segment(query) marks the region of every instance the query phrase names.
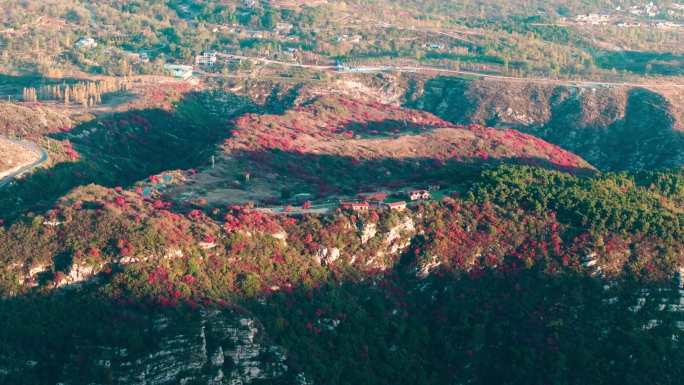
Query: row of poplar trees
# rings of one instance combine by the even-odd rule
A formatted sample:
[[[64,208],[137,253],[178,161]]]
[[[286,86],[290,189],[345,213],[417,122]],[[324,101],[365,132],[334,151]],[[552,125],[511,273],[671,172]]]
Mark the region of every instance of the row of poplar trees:
[[[74,84],[46,85],[42,86],[38,89],[32,87],[23,89],[22,97],[25,102],[36,102],[39,100],[56,100],[63,101],[66,106],[72,103],[82,104],[85,109],[102,103],[102,95],[107,93],[125,91],[128,89],[129,83],[127,79],[106,79],[104,80],[79,82]]]

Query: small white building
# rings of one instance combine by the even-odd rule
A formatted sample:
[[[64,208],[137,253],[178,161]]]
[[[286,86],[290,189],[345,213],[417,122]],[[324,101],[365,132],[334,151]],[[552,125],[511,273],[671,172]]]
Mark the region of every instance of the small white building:
[[[391,210],[398,211],[404,211],[407,207],[407,203],[404,201],[400,201],[396,202],[386,203],[385,206]]]
[[[268,34],[264,31],[260,31],[256,30],[258,31],[246,31],[246,33],[249,38],[256,39],[265,39],[267,35]]]
[[[294,26],[290,23],[282,22],[278,22],[275,28],[277,32],[283,35],[287,35],[287,34],[291,33],[292,30]]]
[[[360,43],[363,39],[363,37],[364,36],[356,34],[358,35],[353,35],[349,37],[349,42],[354,43]]]
[[[165,64],[164,67],[165,72],[171,76],[181,79],[186,80],[190,79],[193,75],[193,66],[183,65],[169,64]]]
[[[93,38],[89,37],[82,37],[73,45],[78,49],[89,49],[97,47],[97,43]]]
[[[214,66],[217,62],[217,53],[214,51],[205,51],[200,55],[196,56],[195,61],[196,65],[206,66],[210,66],[208,67]]]

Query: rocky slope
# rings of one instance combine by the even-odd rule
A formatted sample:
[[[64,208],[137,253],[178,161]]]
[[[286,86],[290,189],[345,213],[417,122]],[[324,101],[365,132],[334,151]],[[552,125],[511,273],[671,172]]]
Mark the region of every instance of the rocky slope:
[[[289,381],[293,384],[298,383],[285,362],[286,356],[283,348],[268,343],[258,321],[236,311],[201,310],[183,317],[170,313],[136,315],[145,319],[144,328],[137,337],[146,339],[144,348],[134,341],[122,341],[117,345],[91,345],[89,340],[72,341],[79,345],[69,349],[72,353],[61,365],[53,369],[52,377],[60,383],[67,385],[84,383],[134,385],[201,384],[213,385],[226,384],[235,385]],[[40,372],[51,364],[31,359],[20,363],[9,357],[3,357],[0,367],[0,382],[23,383],[40,382]],[[301,375],[299,381],[306,381]]]
[[[665,88],[662,94],[655,90],[599,87],[593,88],[559,87],[533,84],[481,81],[470,81],[454,78],[439,77],[425,81],[419,80],[408,97],[408,106],[429,111],[447,120],[462,124],[483,124],[502,127],[514,127],[537,136],[578,154],[599,168],[605,170],[639,170],[684,166],[684,122],[680,107],[681,91]]]

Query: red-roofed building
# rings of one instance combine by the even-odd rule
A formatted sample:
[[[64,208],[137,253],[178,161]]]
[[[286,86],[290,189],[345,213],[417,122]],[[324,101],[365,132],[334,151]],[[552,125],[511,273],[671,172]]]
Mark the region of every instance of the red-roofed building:
[[[399,201],[397,202],[393,202],[385,204],[390,210],[402,211],[406,209],[407,205],[408,204],[404,201]]]
[[[341,205],[342,209],[353,210],[351,211],[358,212],[366,212],[370,210],[370,204],[367,202],[342,202]]]

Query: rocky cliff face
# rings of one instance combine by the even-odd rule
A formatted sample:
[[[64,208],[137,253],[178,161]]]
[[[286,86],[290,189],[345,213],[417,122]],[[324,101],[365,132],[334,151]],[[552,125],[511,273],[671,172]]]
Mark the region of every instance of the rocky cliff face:
[[[180,384],[235,385],[274,383],[310,384],[306,376],[288,367],[286,351],[281,347],[270,343],[258,320],[250,314],[235,310],[156,311],[151,314],[122,307],[120,318],[112,321],[104,320],[100,328],[123,329],[113,333],[115,337],[93,337],[85,333],[65,339],[60,362],[47,362],[30,354],[17,358],[0,350],[0,383],[32,384],[57,383],[64,385],[97,384],[154,385]],[[382,224],[373,220],[360,221],[350,226],[350,231],[358,237],[355,248],[346,246],[341,249],[332,245],[323,245],[315,256],[320,264],[332,269],[338,264],[347,264],[361,270],[383,271],[391,268],[410,245],[416,233],[415,216],[408,212],[400,214],[391,222]],[[93,287],[102,266],[74,264],[70,271],[54,289],[60,293],[78,293]],[[39,275],[51,272],[52,266],[35,266],[22,280],[23,285],[35,286]],[[158,259],[165,260],[183,254],[178,251],[171,251]],[[134,261],[121,261],[122,265],[146,262],[145,258]],[[276,233],[278,239],[287,239],[287,233]],[[49,380],[44,378],[46,372],[51,373]]]
[[[306,380],[305,376],[291,374],[285,361],[287,356],[282,348],[269,344],[257,320],[236,311],[203,310],[181,317],[168,314],[159,314],[149,317],[149,328],[142,331],[147,341],[128,341],[119,345],[87,345],[77,346],[61,369],[61,374],[55,376],[62,385],[91,384],[155,385],[178,384],[237,385],[283,381],[293,383]],[[45,363],[35,361],[13,362],[3,359],[8,365],[0,368],[0,382],[10,379],[15,383],[22,383],[20,379],[35,379],[31,372],[44,367]]]
[[[336,247],[321,246],[315,256],[316,263],[330,267],[336,264],[344,263],[362,270],[371,270],[384,271],[390,269],[405,250],[409,247],[416,232],[415,223],[413,217],[409,215],[399,216],[395,223],[382,230],[377,222],[370,221],[357,223],[356,231],[361,244],[360,248],[352,249],[340,249]]]
[[[617,87],[582,88],[499,82],[471,81],[453,78],[437,78],[417,83],[408,96],[408,105],[429,111],[443,118],[461,124],[484,124],[488,126],[513,127],[542,138],[578,154],[598,168],[605,170],[635,170],[677,167],[684,164],[684,135],[681,113],[677,106],[679,93],[671,90],[663,93],[644,89]]]

